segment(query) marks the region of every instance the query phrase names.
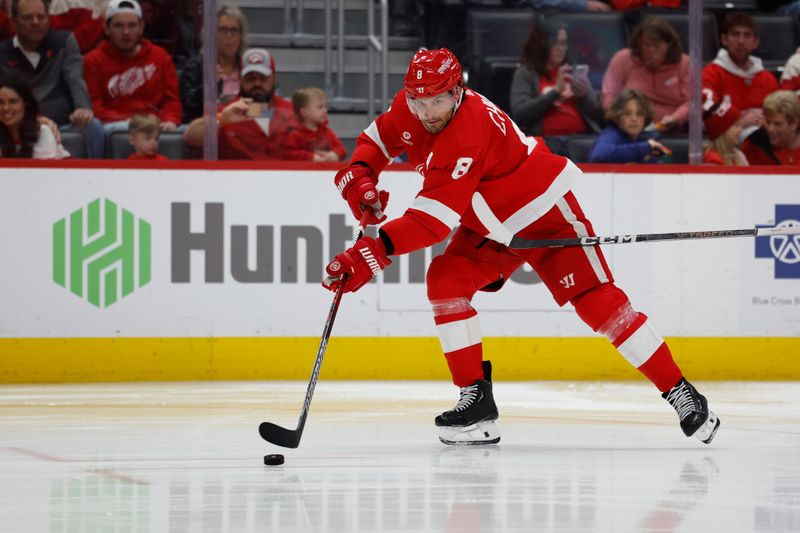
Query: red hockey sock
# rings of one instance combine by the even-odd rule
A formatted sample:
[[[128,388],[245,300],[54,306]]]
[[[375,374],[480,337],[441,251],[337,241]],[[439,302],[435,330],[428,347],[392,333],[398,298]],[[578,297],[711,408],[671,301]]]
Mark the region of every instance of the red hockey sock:
[[[635,311],[631,306],[624,292],[609,282],[594,288],[572,301],[579,316],[594,330],[606,336],[631,365],[636,368],[662,392],[669,390],[681,379],[682,373],[674,361],[668,347],[661,336],[652,328],[646,315]]]
[[[454,299],[447,301],[438,301],[434,303],[434,319],[444,354],[447,360],[454,384],[460,387],[465,387],[483,378],[482,361],[482,341],[477,313],[469,304],[466,299]]]
[[[662,393],[669,390],[680,381],[682,377],[682,373],[674,360],[667,344],[663,342],[654,354],[642,365],[637,369],[651,381]]]
[[[484,379],[484,375],[482,367],[482,344],[477,344],[452,352],[444,353],[455,385],[459,387],[464,387],[472,384],[479,380]]]
[[[682,373],[675,362],[666,343],[649,325],[647,317],[642,313],[638,313],[638,317],[613,341],[614,345],[623,355],[632,364],[662,392],[670,390],[682,377]]]

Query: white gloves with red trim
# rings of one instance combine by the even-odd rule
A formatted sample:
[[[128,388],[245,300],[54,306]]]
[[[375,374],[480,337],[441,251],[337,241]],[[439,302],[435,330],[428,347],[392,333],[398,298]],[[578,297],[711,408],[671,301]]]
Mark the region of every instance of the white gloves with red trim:
[[[337,291],[343,284],[343,292],[354,292],[370,281],[372,277],[392,263],[386,252],[386,248],[381,238],[361,237],[352,247],[337,255],[334,259],[326,268],[328,276],[323,282],[323,286],[332,291]]]
[[[378,224],[386,219],[384,211],[388,202],[389,192],[376,190],[377,178],[373,178],[371,169],[362,165],[354,164],[339,171],[336,175],[334,181],[337,188],[349,205],[355,217],[365,225],[373,225]],[[367,209],[369,213],[366,220],[362,221],[362,217]]]

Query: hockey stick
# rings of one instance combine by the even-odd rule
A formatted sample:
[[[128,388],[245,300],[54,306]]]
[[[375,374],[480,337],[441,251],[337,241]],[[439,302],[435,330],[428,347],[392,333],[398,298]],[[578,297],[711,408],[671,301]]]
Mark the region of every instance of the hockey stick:
[[[259,427],[259,433],[264,440],[276,445],[287,448],[298,448],[310,408],[310,405],[334,322],[343,295],[344,283],[342,283],[335,293],[324,328],[305,397],[303,406],[296,429],[291,430],[269,422],[262,422]],[[356,242],[364,235],[365,221],[368,214],[365,210],[365,214],[360,223],[360,228],[355,238]]]
[[[620,235],[606,237],[598,236],[557,239],[525,239],[515,235],[508,246],[513,249],[526,249],[550,247],[589,246],[609,244],[618,244],[640,242],[697,239],[755,236],[796,235],[800,234],[800,226],[792,226],[788,227],[771,227],[747,229],[664,233]]]

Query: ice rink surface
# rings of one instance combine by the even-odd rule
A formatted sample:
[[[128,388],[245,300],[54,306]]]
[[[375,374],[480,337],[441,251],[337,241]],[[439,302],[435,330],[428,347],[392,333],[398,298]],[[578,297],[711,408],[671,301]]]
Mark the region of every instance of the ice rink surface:
[[[306,430],[298,450],[283,450],[261,440],[256,428],[264,420],[295,428],[307,384],[298,382],[218,382],[16,386],[0,386],[0,532],[422,532],[798,532],[800,524],[800,383],[699,382],[723,426],[710,447],[682,435],[674,411],[648,383],[495,382],[495,396],[500,409],[501,443],[485,447],[446,447],[438,442],[432,417],[455,404],[458,390],[444,382],[322,382],[318,385]],[[287,463],[279,467],[263,466],[263,455],[283,452]]]

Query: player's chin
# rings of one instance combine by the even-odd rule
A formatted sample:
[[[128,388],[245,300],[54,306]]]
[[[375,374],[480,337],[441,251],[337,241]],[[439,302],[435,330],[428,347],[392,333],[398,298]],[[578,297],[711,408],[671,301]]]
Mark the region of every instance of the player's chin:
[[[427,122],[424,121],[423,124],[426,130],[433,134],[439,133],[443,129],[444,123],[443,121]]]

